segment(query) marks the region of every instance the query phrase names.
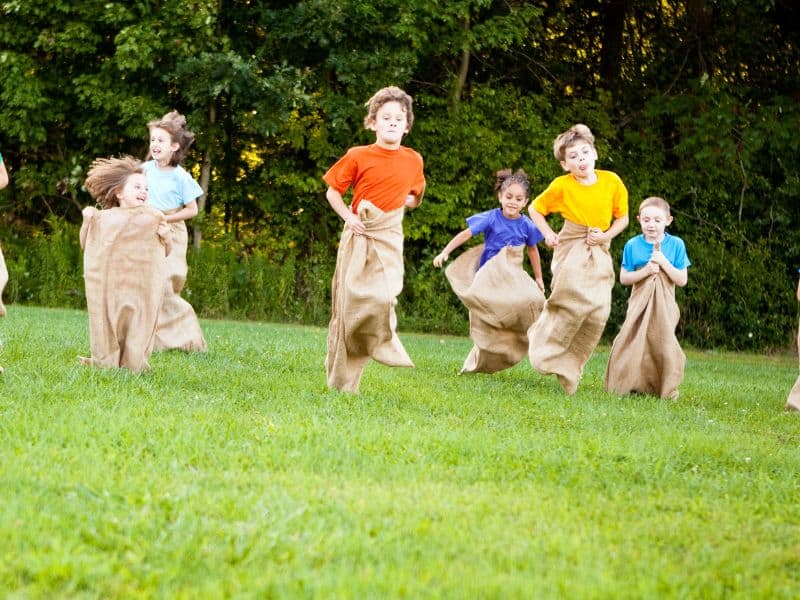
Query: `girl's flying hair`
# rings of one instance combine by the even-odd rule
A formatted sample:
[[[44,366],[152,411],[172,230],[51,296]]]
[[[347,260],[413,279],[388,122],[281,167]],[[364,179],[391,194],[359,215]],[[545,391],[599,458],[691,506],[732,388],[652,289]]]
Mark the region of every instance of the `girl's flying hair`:
[[[511,185],[516,183],[522,187],[526,198],[529,196],[529,182],[527,174],[524,170],[520,169],[513,173],[511,169],[502,169],[504,170],[497,171],[495,175],[496,179],[494,189],[496,194],[502,193],[504,191]]]
[[[119,206],[119,200],[117,195],[122,189],[130,176],[134,174],[144,174],[140,161],[130,156],[125,156],[118,158],[101,158],[94,160],[88,172],[85,182],[85,187],[91,196],[105,209]]]

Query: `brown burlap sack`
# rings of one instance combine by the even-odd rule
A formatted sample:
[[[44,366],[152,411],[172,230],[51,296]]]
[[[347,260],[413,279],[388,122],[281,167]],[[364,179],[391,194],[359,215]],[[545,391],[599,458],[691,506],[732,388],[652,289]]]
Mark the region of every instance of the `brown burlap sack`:
[[[207,351],[207,346],[197,316],[191,304],[179,295],[185,286],[188,270],[186,258],[188,246],[188,232],[184,221],[169,223],[171,233],[172,251],[167,258],[165,281],[162,285],[163,301],[159,315],[154,350]]]
[[[8,281],[8,273],[2,250],[0,247],[0,317],[5,316],[6,314],[6,309],[2,301],[2,294],[6,285]]]
[[[680,313],[675,297],[675,286],[666,274],[660,272],[651,275],[634,285],[630,296],[625,320],[613,343],[605,377],[605,387],[608,392],[623,394],[634,392],[650,394],[665,398],[678,398],[677,389],[684,377],[685,356],[675,335],[675,329],[679,321]]]
[[[799,375],[788,396],[785,406],[785,411],[800,411],[800,377]],[[799,327],[797,339],[799,352],[800,350],[800,329]]]
[[[365,234],[355,236],[347,226],[342,233],[332,285],[332,313],[328,331],[326,365],[328,387],[342,391],[357,392],[364,367],[370,358],[389,366],[410,367],[414,365],[396,334],[396,298],[402,290],[404,269],[403,258],[403,208],[385,213],[365,199],[358,204],[358,215],[366,229]]]
[[[80,360],[85,364],[106,367],[124,367],[136,372],[149,369],[148,358],[152,351],[159,309],[163,298],[163,282],[165,275],[165,253],[170,247],[169,229],[161,212],[149,206],[141,206],[134,208],[115,208],[99,211],[94,208],[86,208],[80,234],[81,244],[84,250],[84,277],[89,323],[91,358]]]
[[[528,353],[528,330],[541,312],[545,299],[542,292],[523,267],[524,246],[513,247],[507,246],[477,270],[483,246],[482,244],[466,251],[447,268],[445,273],[454,291],[469,310],[470,336],[474,344],[463,365],[460,373],[492,373],[514,366]]]
[[[529,344],[529,359],[534,369],[543,374],[555,374],[564,391],[569,394],[575,394],[585,365],[599,341],[609,315],[611,306],[611,293],[614,283],[614,272],[613,263],[607,246],[590,246],[585,242],[588,228],[566,220],[559,236],[559,243],[554,250],[551,266],[553,277],[551,284],[551,294],[545,303],[542,312],[528,332]]]

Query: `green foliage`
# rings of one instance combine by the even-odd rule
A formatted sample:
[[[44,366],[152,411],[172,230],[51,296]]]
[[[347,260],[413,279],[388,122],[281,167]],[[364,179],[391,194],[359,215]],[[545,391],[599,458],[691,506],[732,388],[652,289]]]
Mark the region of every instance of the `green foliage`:
[[[632,209],[647,195],[661,195],[674,205],[673,232],[685,238],[692,261],[689,286],[678,297],[685,314],[680,328],[694,345],[765,349],[788,345],[795,318],[791,296],[800,255],[800,139],[796,134],[800,120],[800,38],[798,5],[767,0],[666,3],[611,1],[553,3],[419,0],[259,2],[247,0],[27,2],[0,1],[0,147],[11,172],[11,185],[0,194],[4,233],[16,261],[7,293],[19,301],[74,304],[74,274],[50,275],[55,292],[45,291],[39,260],[50,250],[72,265],[79,257],[60,242],[44,248],[54,218],[77,224],[89,197],[81,187],[87,167],[96,156],[147,154],[145,123],[173,108],[184,112],[198,139],[185,164],[194,174],[211,173],[203,214],[193,223],[209,247],[207,260],[230,289],[224,288],[199,268],[190,289],[207,307],[206,314],[325,321],[327,290],[341,224],[324,200],[321,176],[351,145],[370,143],[374,136],[363,128],[364,102],[380,87],[391,84],[406,88],[415,98],[416,123],[406,142],[425,157],[428,186],[423,206],[406,216],[408,276],[401,308],[409,322],[428,329],[463,331],[463,310],[429,264],[432,257],[464,224],[465,216],[495,206],[491,174],[502,167],[523,168],[530,174],[534,196],[562,171],[550,152],[554,136],[575,122],[586,122],[596,134],[601,166],[619,173],[628,187]],[[626,289],[617,288],[607,335],[612,335],[624,316]],[[277,289],[279,300],[258,301],[248,289]],[[614,255],[636,230],[635,223],[615,242]]]

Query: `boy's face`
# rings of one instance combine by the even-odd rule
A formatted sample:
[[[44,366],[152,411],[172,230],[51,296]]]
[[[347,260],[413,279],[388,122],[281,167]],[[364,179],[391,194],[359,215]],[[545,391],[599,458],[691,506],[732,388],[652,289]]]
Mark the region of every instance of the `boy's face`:
[[[528,199],[522,185],[515,183],[511,183],[506,189],[499,192],[498,197],[504,217],[511,219],[515,219],[519,217],[520,213],[527,203]]]
[[[565,158],[561,161],[561,165],[564,170],[569,172],[577,179],[583,181],[594,177],[595,162],[597,159],[597,154],[595,148],[590,144],[584,141],[580,141],[575,144],[567,147],[565,150]]]
[[[145,204],[148,196],[148,189],[146,176],[141,173],[134,173],[128,177],[123,187],[116,194],[119,201],[119,206],[123,208],[131,208]]]
[[[403,135],[408,132],[408,123],[406,111],[402,104],[396,101],[389,101],[380,106],[374,119],[370,123],[369,128],[376,132],[377,144],[382,147],[390,149],[395,149],[400,147]]]
[[[643,207],[637,217],[646,241],[653,243],[663,241],[665,229],[672,221],[672,216],[667,214],[662,208],[654,205]]]

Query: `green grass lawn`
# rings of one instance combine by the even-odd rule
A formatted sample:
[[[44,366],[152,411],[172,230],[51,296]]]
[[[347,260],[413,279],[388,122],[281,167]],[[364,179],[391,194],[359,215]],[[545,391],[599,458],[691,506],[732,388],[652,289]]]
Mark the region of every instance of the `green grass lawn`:
[[[88,324],[84,312],[11,306],[0,326],[5,372],[0,378],[0,595],[23,598],[426,597],[467,598],[650,598],[654,597],[765,598],[800,596],[800,417],[783,414],[783,402],[797,375],[797,358],[690,352],[679,402],[605,394],[602,383],[609,348],[601,347],[589,363],[577,395],[565,397],[554,378],[541,378],[525,363],[496,375],[457,375],[471,344],[466,338],[400,334],[418,367],[394,370],[371,362],[362,380],[360,395],[339,394],[325,389],[323,328],[217,321],[202,322],[211,351],[200,356],[171,352],[152,355],[152,371],[141,375],[79,367],[76,356],[88,353]]]

